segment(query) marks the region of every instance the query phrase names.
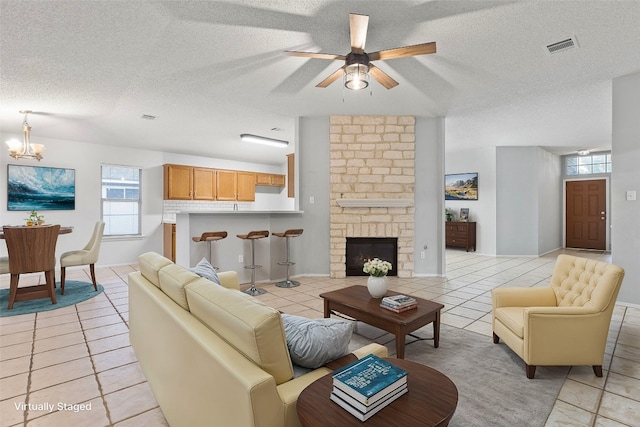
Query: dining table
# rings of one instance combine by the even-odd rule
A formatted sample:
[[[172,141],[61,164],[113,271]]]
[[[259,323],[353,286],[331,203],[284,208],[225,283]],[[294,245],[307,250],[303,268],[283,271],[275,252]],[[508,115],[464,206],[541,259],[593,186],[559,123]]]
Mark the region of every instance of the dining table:
[[[59,231],[59,235],[72,233],[73,229],[73,226],[61,226]],[[0,228],[0,239],[4,239],[4,234],[2,230],[2,228]],[[40,227],[37,225],[33,225],[35,226],[22,226],[25,227]]]

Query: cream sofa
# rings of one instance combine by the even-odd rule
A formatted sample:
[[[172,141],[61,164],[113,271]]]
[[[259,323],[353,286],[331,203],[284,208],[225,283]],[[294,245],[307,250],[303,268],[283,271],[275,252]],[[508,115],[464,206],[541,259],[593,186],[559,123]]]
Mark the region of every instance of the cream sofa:
[[[526,374],[529,379],[534,378],[536,366],[556,366],[591,365],[596,376],[603,377],[602,368],[610,322],[618,293],[624,277],[624,271],[620,266],[590,259],[562,254],[558,256],[549,286],[530,288],[495,288],[492,292],[493,341],[497,344],[501,338],[525,362]]]
[[[131,344],[152,390],[170,426],[223,426],[228,427],[239,426],[279,427],[299,425],[296,409],[297,397],[306,386],[331,371],[325,367],[318,368],[295,378],[280,314],[278,311],[239,291],[237,272],[218,272],[222,287],[176,264],[156,253],[150,252],[139,256],[139,272],[129,273],[129,320]],[[386,347],[376,344],[371,344],[353,352],[359,358],[371,353],[384,357],[388,354]]]

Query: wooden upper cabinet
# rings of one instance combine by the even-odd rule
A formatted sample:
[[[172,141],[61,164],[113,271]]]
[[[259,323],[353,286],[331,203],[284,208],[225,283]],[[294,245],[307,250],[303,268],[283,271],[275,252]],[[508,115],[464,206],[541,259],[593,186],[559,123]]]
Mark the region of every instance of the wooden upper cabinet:
[[[229,170],[216,170],[216,184],[217,200],[226,201],[235,201],[237,196],[237,172]]]
[[[256,185],[264,186],[268,186],[285,187],[285,176],[278,174],[260,173],[256,173]]]
[[[215,169],[194,167],[181,165],[164,164],[164,200],[216,200],[216,176]]]
[[[216,170],[208,168],[201,168],[193,167],[193,200],[216,200]]]
[[[189,166],[166,164],[164,166],[164,200],[192,200],[193,180],[193,168]]]
[[[252,172],[247,172],[237,171],[237,201],[255,201],[256,174]]]

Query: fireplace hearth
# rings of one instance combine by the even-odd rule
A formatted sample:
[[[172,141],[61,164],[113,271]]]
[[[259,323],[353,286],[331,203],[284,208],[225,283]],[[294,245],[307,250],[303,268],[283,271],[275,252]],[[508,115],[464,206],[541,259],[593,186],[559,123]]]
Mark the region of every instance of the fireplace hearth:
[[[389,276],[397,276],[397,238],[346,237],[346,276],[366,276],[362,269],[365,262],[369,259],[377,258],[388,261],[392,264],[393,268],[388,273]]]

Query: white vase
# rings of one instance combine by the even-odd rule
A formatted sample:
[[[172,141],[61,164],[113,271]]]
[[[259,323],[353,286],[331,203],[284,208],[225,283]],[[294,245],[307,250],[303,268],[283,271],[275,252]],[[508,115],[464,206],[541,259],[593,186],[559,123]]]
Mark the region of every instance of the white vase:
[[[388,289],[388,281],[386,276],[377,277],[375,276],[369,276],[367,283],[367,287],[370,294],[373,298],[382,298],[386,293]]]

